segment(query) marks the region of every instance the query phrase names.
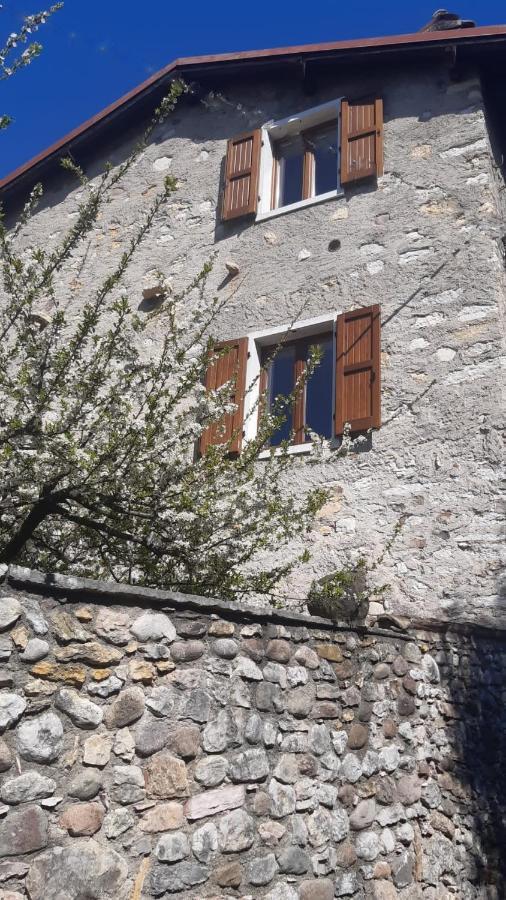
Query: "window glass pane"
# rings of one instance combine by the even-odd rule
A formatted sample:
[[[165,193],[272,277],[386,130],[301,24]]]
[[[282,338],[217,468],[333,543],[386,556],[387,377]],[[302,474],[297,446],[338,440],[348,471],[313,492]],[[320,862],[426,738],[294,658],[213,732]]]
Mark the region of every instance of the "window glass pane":
[[[306,425],[317,433],[327,438],[332,438],[333,381],[333,340],[331,334],[328,337],[317,341],[308,340],[308,358],[309,356],[309,347],[316,345],[320,347],[323,355],[321,361],[308,381],[306,387]]]
[[[318,133],[307,135],[307,143],[313,153],[314,163],[314,197],[337,189],[337,176],[338,172],[337,159],[337,124]]]
[[[278,174],[278,197],[277,206],[282,207],[300,201],[303,195],[303,175],[304,145],[299,135],[297,137],[281,141],[277,144]]]
[[[295,346],[291,344],[281,348],[270,365],[269,382],[269,402],[271,407],[277,397],[282,396],[286,397],[293,391],[294,385]],[[289,407],[281,410],[286,416],[286,420],[273,435],[270,443],[274,446],[289,438],[292,428],[292,409]]]

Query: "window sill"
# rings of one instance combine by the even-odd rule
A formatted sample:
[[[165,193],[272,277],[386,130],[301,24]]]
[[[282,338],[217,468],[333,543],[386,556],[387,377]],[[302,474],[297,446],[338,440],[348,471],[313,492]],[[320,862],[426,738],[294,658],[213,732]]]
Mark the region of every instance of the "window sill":
[[[308,198],[286,206],[262,212],[258,212],[255,221],[260,222],[294,211],[319,204],[328,200],[344,197],[344,193],[342,189],[338,189],[320,195],[316,197]]]
[[[314,444],[310,442],[304,444],[292,445],[289,447],[287,452],[289,456],[307,455],[311,454],[314,448]],[[325,439],[324,443],[327,449],[332,452],[340,450],[342,446],[342,437],[334,437],[330,439]],[[271,457],[271,450],[263,450],[258,455],[258,460],[265,460]],[[367,444],[367,438],[370,437],[370,431],[364,432],[360,432],[363,436],[363,442]],[[278,447],[274,452],[273,456],[278,457],[282,455],[282,452]]]
[[[313,450],[313,446],[310,442],[305,444],[298,444],[290,446],[287,451],[288,455],[302,455],[311,453]],[[271,449],[264,450],[259,453],[258,458],[260,460],[268,459],[271,455]],[[284,452],[278,447],[274,452],[273,456],[277,457],[281,456]]]

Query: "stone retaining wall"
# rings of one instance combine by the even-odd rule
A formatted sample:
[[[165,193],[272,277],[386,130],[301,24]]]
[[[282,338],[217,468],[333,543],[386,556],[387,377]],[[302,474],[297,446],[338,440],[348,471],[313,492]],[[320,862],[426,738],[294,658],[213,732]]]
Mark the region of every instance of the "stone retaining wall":
[[[206,600],[10,570],[0,592],[0,900],[140,900],[144,898],[264,898],[268,900],[329,900],[333,897],[442,900],[504,896],[501,856],[505,838],[501,817],[504,726],[502,712],[506,666],[504,636],[491,633],[450,633],[447,627],[354,630],[311,618],[248,610]]]

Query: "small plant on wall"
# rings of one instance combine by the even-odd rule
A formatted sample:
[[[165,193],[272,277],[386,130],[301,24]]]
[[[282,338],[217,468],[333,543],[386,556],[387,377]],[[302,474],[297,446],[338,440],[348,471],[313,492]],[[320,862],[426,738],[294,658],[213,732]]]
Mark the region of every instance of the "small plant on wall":
[[[364,621],[367,615],[369,606],[369,593],[367,589],[367,568],[365,559],[361,558],[355,565],[351,564],[329,575],[313,581],[308,596],[307,604],[310,614],[330,619],[334,621]]]
[[[388,582],[380,585],[374,584],[374,572],[382,562],[403,527],[404,521],[402,517],[396,524],[392,535],[385,545],[379,558],[369,566],[365,558],[361,557],[355,562],[346,563],[341,569],[313,581],[307,599],[308,610],[311,615],[320,616],[336,622],[340,621],[364,623],[368,614],[370,601],[373,597],[382,596],[390,589]]]

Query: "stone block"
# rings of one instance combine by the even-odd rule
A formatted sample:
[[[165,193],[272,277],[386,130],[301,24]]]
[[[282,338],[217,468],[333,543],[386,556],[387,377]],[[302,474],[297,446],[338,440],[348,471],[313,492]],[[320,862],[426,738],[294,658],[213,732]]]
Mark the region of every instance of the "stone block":
[[[245,789],[243,785],[226,786],[195,795],[188,800],[184,807],[184,812],[187,818],[191,821],[213,815],[242,806],[245,801]]]
[[[87,641],[86,643],[78,644],[72,644],[59,649],[55,653],[56,658],[62,662],[83,662],[89,665],[97,667],[104,667],[118,664],[124,656],[124,652],[114,647],[107,646],[97,641]]]
[[[84,666],[80,665],[60,665],[47,661],[42,661],[35,664],[30,671],[33,676],[40,678],[47,679],[54,682],[82,686],[86,679],[86,670]]]
[[[65,713],[77,727],[85,729],[94,729],[101,723],[103,716],[103,712],[102,708],[92,702],[80,696],[75,690],[67,689],[60,689],[56,695],[55,700],[55,704],[56,708]]]
[[[186,766],[182,760],[175,757],[166,751],[161,751],[150,758],[144,769],[144,775],[146,790],[148,797],[163,799],[170,799],[187,796],[189,787]]]
[[[145,706],[144,691],[139,687],[128,688],[121,692],[117,698],[106,711],[105,716],[105,723],[109,729],[122,728],[136,721],[142,716]]]
[[[53,712],[47,712],[33,719],[25,721],[18,727],[16,736],[19,753],[24,759],[39,763],[51,763],[59,757],[63,749],[64,739],[63,740],[64,731],[62,721]]]
[[[12,627],[20,617],[22,611],[22,607],[18,599],[13,596],[5,596],[1,598],[0,607],[0,631],[4,631]]]
[[[165,614],[146,612],[139,616],[130,627],[131,632],[138,641],[152,641],[165,640],[170,643],[176,640],[176,631],[171,621]]]
[[[146,833],[156,833],[178,829],[183,825],[184,819],[183,805],[173,801],[172,802],[160,803],[147,811],[142,817],[139,822],[139,828]]]
[[[69,806],[60,817],[59,821],[60,827],[67,829],[70,835],[74,837],[79,836],[91,836],[100,830],[104,817],[105,812],[101,803],[93,802],[88,803],[80,803]]]
[[[219,819],[218,826],[219,845],[222,853],[236,853],[248,850],[254,843],[256,832],[254,821],[243,809],[235,809],[231,812],[226,813]]]
[[[343,659],[343,654],[341,648],[336,644],[319,644],[315,646],[315,650],[319,657],[331,662],[341,662]]]
[[[93,736],[87,739],[84,744],[83,761],[86,765],[95,766],[102,768],[109,762],[113,741],[111,736],[106,733],[101,733]]]
[[[16,810],[12,810],[0,823],[0,858],[28,854],[44,848],[48,841],[48,822],[47,815],[37,806],[26,806]]]
[[[243,880],[243,869],[239,862],[233,861],[218,867],[214,873],[214,879],[220,887],[225,887],[238,888]]]
[[[299,891],[299,900],[333,900],[334,896],[334,884],[330,879],[324,878],[316,879],[305,880],[300,884]]]
[[[56,788],[56,781],[35,771],[29,771],[8,780],[3,783],[0,789],[0,799],[5,803],[12,804],[16,804],[33,801],[49,797],[53,794]]]
[[[62,900],[62,885],[65,891],[65,900],[80,900],[84,897],[103,900],[117,900],[122,894],[128,873],[128,866],[119,853],[109,848],[100,846],[95,840],[76,841],[67,847],[55,847],[42,854],[33,861],[27,877],[26,884],[30,900]]]

